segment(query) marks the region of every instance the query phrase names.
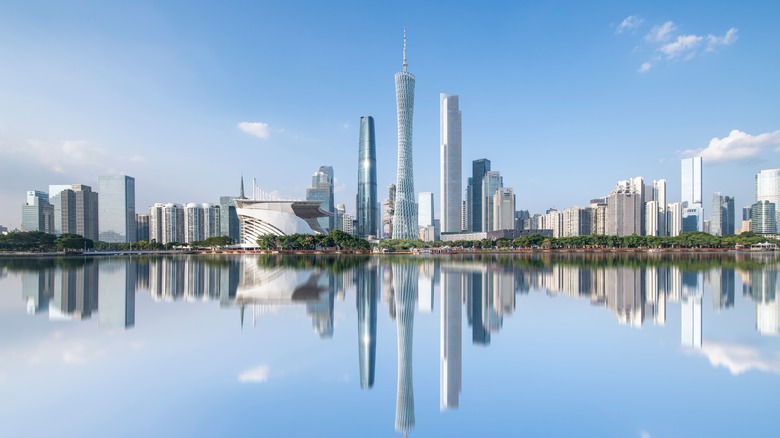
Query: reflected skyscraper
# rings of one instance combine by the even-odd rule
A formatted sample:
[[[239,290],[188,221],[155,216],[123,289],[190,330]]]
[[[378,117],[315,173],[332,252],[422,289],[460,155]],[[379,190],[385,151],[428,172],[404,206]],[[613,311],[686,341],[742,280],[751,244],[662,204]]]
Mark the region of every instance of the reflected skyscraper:
[[[370,235],[378,235],[377,193],[376,150],[374,119],[370,116],[361,116],[360,121],[359,151],[358,164],[358,187],[356,207],[357,217],[357,236],[364,238]]]
[[[405,435],[415,426],[415,416],[413,386],[413,366],[412,359],[414,311],[417,292],[417,286],[418,266],[414,264],[398,264],[394,266],[393,281],[395,292],[395,299],[398,346],[398,378],[395,429]]]
[[[681,276],[682,282],[681,323],[681,342],[683,346],[699,349],[702,347],[702,293],[701,289],[702,285],[701,273],[691,272],[682,272]]]
[[[98,323],[101,328],[119,328],[124,329],[134,326],[135,308],[135,288],[136,280],[135,271],[132,267],[133,261],[127,258],[100,259],[98,267],[99,280],[98,295]]]
[[[483,286],[483,276],[487,275],[482,272],[469,272],[465,274],[466,280],[466,298],[468,321],[472,328],[472,341],[474,344],[489,345],[491,337],[489,332],[486,327],[484,318],[483,305],[485,301]]]
[[[358,318],[358,338],[360,381],[360,388],[373,388],[374,381],[376,360],[376,351],[377,309],[378,295],[377,291],[378,283],[377,267],[364,265],[356,269],[356,299]]]
[[[457,409],[459,405],[459,398],[462,382],[462,343],[461,322],[462,318],[461,299],[465,276],[459,272],[450,272],[442,271],[441,276],[441,287],[440,366],[440,409],[443,410],[452,408]]]
[[[406,34],[404,30],[403,71],[395,73],[395,80],[397,103],[398,135],[398,153],[397,186],[392,238],[397,239],[414,239],[418,238],[417,214],[415,199],[413,168],[413,119],[414,99],[415,77],[407,71],[406,46]]]

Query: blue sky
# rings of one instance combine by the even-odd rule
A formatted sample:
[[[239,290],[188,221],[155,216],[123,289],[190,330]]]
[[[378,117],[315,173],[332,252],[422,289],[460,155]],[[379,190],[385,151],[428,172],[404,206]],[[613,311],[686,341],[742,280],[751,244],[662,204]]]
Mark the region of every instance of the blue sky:
[[[764,1],[724,2],[486,2],[443,5],[431,2],[198,2],[0,1],[0,225],[19,226],[25,191],[65,183],[97,184],[98,175],[123,172],[136,177],[137,211],[143,212],[154,202],[217,202],[220,195],[236,194],[241,173],[250,185],[253,176],[265,191],[300,199],[319,165],[333,165],[337,181],[336,201],[354,210],[359,117],[365,113],[376,118],[380,199],[396,176],[397,144],[393,74],[401,68],[402,31],[406,25],[409,41],[409,69],[417,78],[414,124],[415,190],[439,192],[439,92],[459,95],[463,119],[464,180],[473,159],[488,158],[517,194],[518,208],[539,212],[551,207],[566,208],[609,193],[617,181],[636,176],[669,180],[668,201],[679,201],[680,158],[703,149],[705,211],[715,190],[735,196],[738,208],[754,202],[754,173],[778,166],[780,78],[780,31],[775,24],[780,5]]]

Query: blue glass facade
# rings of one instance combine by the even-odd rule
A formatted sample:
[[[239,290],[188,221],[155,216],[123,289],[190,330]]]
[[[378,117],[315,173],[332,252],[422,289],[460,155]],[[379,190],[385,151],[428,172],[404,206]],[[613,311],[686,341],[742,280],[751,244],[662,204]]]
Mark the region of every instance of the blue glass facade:
[[[357,230],[356,234],[360,237],[366,237],[370,235],[378,235],[377,216],[377,186],[376,163],[376,147],[374,125],[374,119],[370,116],[361,116],[360,127],[358,169],[358,188],[356,204],[357,214]]]
[[[99,240],[112,243],[124,243],[136,241],[135,202],[135,193],[134,178],[126,175],[116,175],[112,176],[99,176],[99,213],[98,217],[99,227]]]

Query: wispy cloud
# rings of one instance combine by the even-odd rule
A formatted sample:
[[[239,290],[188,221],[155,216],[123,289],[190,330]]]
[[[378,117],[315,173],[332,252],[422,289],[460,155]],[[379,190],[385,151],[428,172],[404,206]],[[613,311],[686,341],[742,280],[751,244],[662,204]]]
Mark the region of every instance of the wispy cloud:
[[[270,373],[270,367],[264,364],[251,369],[245,371],[239,374],[238,381],[242,383],[263,383],[268,381]]]
[[[88,169],[92,171],[107,172],[115,163],[128,161],[136,162],[144,159],[141,155],[123,156],[121,152],[117,153],[84,140],[67,140],[55,142],[37,140],[36,138],[15,144],[11,143],[8,147],[0,148],[0,155],[5,155],[9,157],[23,160],[28,163],[38,163],[55,173],[64,174],[75,174],[84,172]]]
[[[675,60],[689,61],[699,54],[705,52],[715,52],[718,48],[730,45],[737,40],[738,29],[731,27],[721,36],[710,34],[703,35],[693,34],[676,34],[679,27],[672,21],[665,21],[664,23],[653,26],[649,32],[645,34],[640,44],[634,50],[649,50],[652,54],[636,71],[640,73],[646,73],[658,64],[663,62]],[[624,20],[616,29],[616,33],[622,33],[627,30],[636,28],[644,21],[637,16],[633,15]]]
[[[772,146],[780,145],[780,130],[754,135],[749,134],[739,130],[732,130],[727,137],[719,138],[712,138],[706,147],[698,149],[691,149],[683,151],[682,155],[687,157],[692,156],[701,156],[705,162],[712,163],[738,161],[752,158],[757,156],[763,151]]]
[[[242,131],[250,135],[252,135],[262,139],[267,139],[270,135],[270,129],[268,123],[258,122],[241,122],[236,126]]]
[[[660,42],[667,41],[676,30],[676,27],[672,21],[668,21],[660,25],[654,26],[649,33],[645,35],[644,40],[650,42]]]
[[[631,15],[624,19],[616,28],[615,32],[619,34],[628,31],[633,30],[640,26],[645,20],[636,15]]]

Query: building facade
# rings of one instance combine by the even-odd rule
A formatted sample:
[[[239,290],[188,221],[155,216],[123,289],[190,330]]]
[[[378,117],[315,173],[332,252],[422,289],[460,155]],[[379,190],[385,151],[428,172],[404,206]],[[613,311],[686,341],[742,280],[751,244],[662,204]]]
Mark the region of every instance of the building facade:
[[[331,215],[319,218],[320,223],[320,227],[327,231],[329,231],[335,228],[335,215],[334,192],[334,174],[332,166],[321,166],[312,176],[312,186],[306,190],[306,201],[320,201],[322,209]]]
[[[356,236],[364,238],[378,235],[377,190],[376,155],[376,146],[374,124],[374,119],[370,116],[361,116],[360,121],[358,164],[358,187],[356,203],[357,223]]]
[[[49,233],[54,233],[54,209],[52,205],[49,201],[49,197],[47,193],[42,191],[33,190],[27,192],[26,198],[26,202],[22,207],[22,231],[28,232],[31,231],[41,231]]]
[[[461,162],[462,152],[462,141],[461,112],[458,107],[459,101],[458,96],[450,96],[441,92],[440,97],[440,201],[441,207],[440,211],[441,227],[443,232],[461,232],[462,178]]]
[[[780,223],[780,169],[769,169],[767,170],[761,170],[756,176],[756,201],[767,201],[774,204],[777,216],[774,223]]]
[[[710,220],[710,233],[719,236],[733,235],[735,232],[735,221],[734,198],[730,196],[726,196],[716,191],[713,196]]]
[[[480,159],[472,161],[472,176],[468,179],[467,194],[467,221],[469,226],[466,231],[475,232],[485,231],[483,227],[482,211],[484,202],[482,196],[482,183],[485,175],[491,168],[491,162],[487,159]]]
[[[127,243],[136,241],[135,204],[135,178],[125,175],[113,175],[111,176],[100,176],[98,180],[99,206],[98,222],[99,228],[99,240],[112,243]]]

